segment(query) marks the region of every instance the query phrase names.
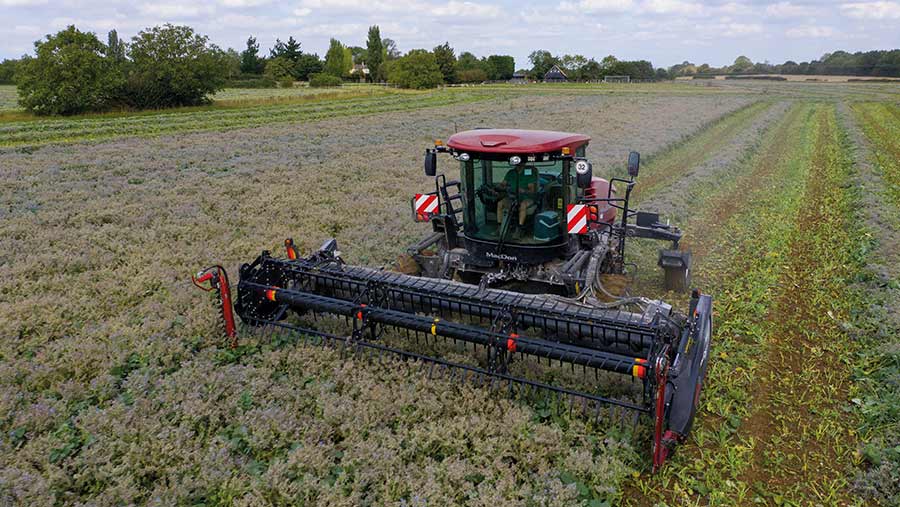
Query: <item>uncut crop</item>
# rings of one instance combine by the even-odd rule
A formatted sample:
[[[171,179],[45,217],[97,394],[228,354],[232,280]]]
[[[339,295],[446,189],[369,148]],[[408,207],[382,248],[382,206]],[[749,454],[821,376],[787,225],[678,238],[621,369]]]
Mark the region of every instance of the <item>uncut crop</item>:
[[[163,130],[169,123],[193,125],[181,115],[113,118],[58,124],[65,134],[34,137],[43,147],[0,151],[0,337],[0,431],[0,497],[5,502],[31,505],[128,503],[238,505],[271,504],[566,505],[619,500],[625,479],[643,468],[647,451],[643,441],[631,441],[629,427],[562,416],[470,386],[423,378],[421,373],[340,359],[326,349],[250,339],[235,351],[227,350],[216,332],[216,314],[210,297],[190,286],[189,274],[218,261],[231,270],[291,235],[305,253],[333,235],[348,262],[385,266],[428,229],[407,217],[409,195],[434,184],[421,174],[421,150],[433,140],[461,129],[484,125],[581,131],[595,137],[589,153],[598,172],[621,167],[630,148],[651,156],[722,120],[754,100],[743,96],[519,95],[443,104],[429,94],[342,103],[340,107],[373,107],[387,99],[400,111],[318,120],[266,122],[267,108],[227,111],[227,127],[211,123],[219,111],[190,116],[203,132],[131,138],[143,119]],[[86,145],[67,141],[109,135],[111,140]],[[240,115],[258,119],[255,128],[240,128]],[[456,169],[444,158],[448,175]]]
[[[166,134],[205,131],[217,131],[266,125],[275,123],[306,122],[336,117],[375,114],[384,112],[409,110],[483,100],[490,97],[484,94],[449,92],[434,92],[414,95],[396,94],[355,97],[350,94],[336,94],[337,98],[296,103],[277,103],[248,108],[201,108],[197,111],[148,113],[133,115],[99,115],[69,118],[14,121],[0,123],[0,147],[32,147],[52,143],[80,141],[93,141],[126,136],[155,136]]]
[[[861,430],[867,442],[861,450],[865,465],[854,481],[854,488],[871,500],[883,499],[886,504],[900,504],[900,411],[900,330],[900,222],[900,108],[895,104],[867,102],[852,104],[850,123],[859,129],[859,145],[862,170],[861,183],[865,188],[868,246],[872,251],[863,276],[867,302],[866,321],[860,325],[866,332],[859,367],[859,387],[854,400],[861,408],[863,422]]]

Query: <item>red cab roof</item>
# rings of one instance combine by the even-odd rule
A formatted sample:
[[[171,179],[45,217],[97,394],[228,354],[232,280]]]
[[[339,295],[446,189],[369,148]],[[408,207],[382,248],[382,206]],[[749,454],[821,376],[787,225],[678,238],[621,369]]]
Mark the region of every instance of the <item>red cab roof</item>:
[[[551,131],[506,129],[477,129],[457,133],[450,137],[447,143],[449,148],[460,151],[519,154],[532,154],[554,152],[558,152],[564,147],[569,147],[574,154],[575,149],[590,141],[590,137],[578,134]]]

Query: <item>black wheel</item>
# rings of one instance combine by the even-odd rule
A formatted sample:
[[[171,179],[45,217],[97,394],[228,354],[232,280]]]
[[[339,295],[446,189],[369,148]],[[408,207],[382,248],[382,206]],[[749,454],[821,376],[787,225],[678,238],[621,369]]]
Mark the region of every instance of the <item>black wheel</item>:
[[[235,311],[246,324],[254,326],[264,325],[261,321],[272,321],[279,317],[284,318],[282,311],[282,304],[269,300],[262,294],[255,290],[243,289],[239,284],[237,290],[238,294],[235,300]],[[266,285],[285,286],[284,281],[279,273],[252,267],[245,264],[240,269],[241,279]]]
[[[699,406],[700,394],[707,372],[712,333],[712,299],[708,296],[701,296],[697,309],[700,316],[696,331],[691,340],[684,341],[679,351],[682,361],[682,369],[677,377],[669,379],[676,389],[671,394],[668,418],[668,427],[683,438],[690,432]]]

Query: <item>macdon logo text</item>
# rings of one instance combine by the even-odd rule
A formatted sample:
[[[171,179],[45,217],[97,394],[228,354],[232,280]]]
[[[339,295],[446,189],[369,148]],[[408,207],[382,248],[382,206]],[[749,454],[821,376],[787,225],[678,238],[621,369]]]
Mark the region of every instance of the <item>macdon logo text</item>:
[[[517,257],[504,254],[500,254],[492,252],[488,252],[484,255],[487,257],[499,260],[510,261],[518,261]]]

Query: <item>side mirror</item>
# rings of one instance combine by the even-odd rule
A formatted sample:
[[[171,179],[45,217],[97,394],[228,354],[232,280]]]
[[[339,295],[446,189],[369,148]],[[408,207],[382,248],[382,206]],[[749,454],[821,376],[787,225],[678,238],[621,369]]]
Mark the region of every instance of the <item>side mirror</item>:
[[[629,175],[633,178],[637,177],[639,172],[640,160],[640,154],[635,151],[631,151],[628,157],[627,170]]]
[[[426,176],[435,176],[437,168],[437,154],[435,150],[431,149],[426,149],[425,153],[424,164],[424,171]]]
[[[585,160],[579,160],[575,163],[576,179],[576,183],[578,187],[584,189],[590,187],[592,180],[592,164]]]

